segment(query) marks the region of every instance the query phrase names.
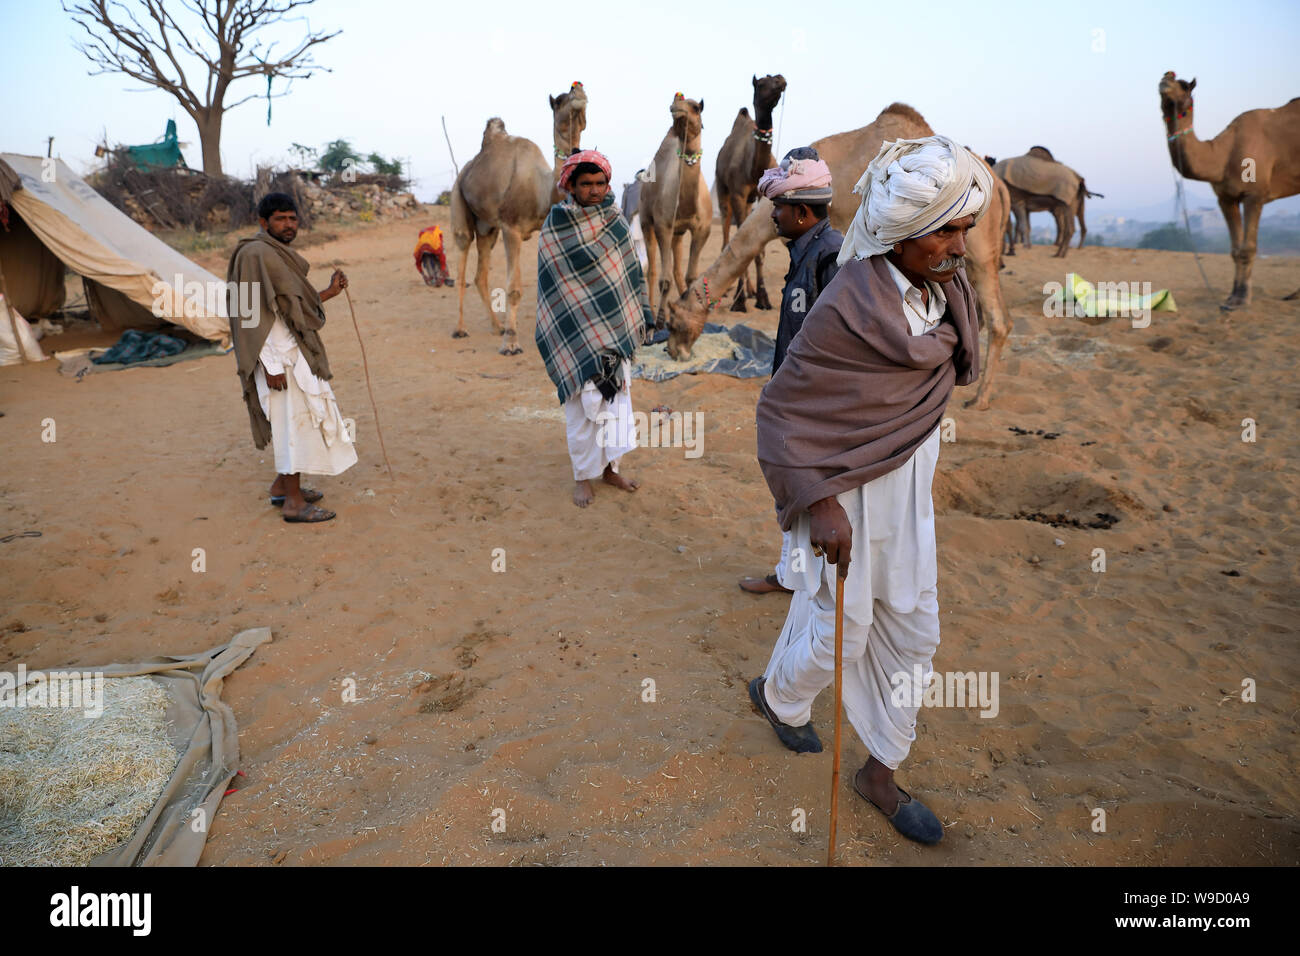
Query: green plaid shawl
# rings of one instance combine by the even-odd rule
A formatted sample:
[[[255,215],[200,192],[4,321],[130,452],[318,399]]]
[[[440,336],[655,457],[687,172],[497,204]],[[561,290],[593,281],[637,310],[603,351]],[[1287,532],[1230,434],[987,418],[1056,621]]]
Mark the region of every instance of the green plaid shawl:
[[[614,204],[612,192],[598,206],[584,207],[569,199],[553,206],[541,231],[538,248],[538,303],[535,341],[562,403],[580,392],[585,382],[601,374],[601,354],[611,352],[630,359],[654,320],[645,298],[644,280],[627,223]]]

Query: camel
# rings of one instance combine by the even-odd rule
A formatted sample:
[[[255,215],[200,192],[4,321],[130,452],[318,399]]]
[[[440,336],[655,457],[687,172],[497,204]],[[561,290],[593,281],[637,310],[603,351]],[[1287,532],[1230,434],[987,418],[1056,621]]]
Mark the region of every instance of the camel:
[[[1163,75],[1158,85],[1171,160],[1176,170],[1185,178],[1210,182],[1229,229],[1235,270],[1232,290],[1220,309],[1228,311],[1251,304],[1251,274],[1256,251],[1259,220],[1265,203],[1300,193],[1300,96],[1278,108],[1250,110],[1239,115],[1217,136],[1208,141],[1200,141],[1193,130],[1193,90],[1197,82],[1179,80],[1171,70]],[[1300,298],[1300,288],[1285,299]]]
[[[770,199],[760,199],[715,263],[700,276],[680,299],[670,304],[668,353],[680,362],[688,359],[708,317],[721,298],[710,296],[710,290],[725,290],[745,269],[755,252],[777,237]],[[884,141],[919,138],[933,135],[933,131],[916,109],[897,102],[885,108],[873,123],[859,129],[830,136],[811,143],[831,168],[833,197],[829,213],[833,227],[844,232],[859,208],[859,197],[851,192],[867,165],[874,159]],[[1001,265],[1001,238],[1008,224],[1010,199],[1004,184],[994,175],[994,194],[984,218],[969,232],[966,259],[967,273],[978,295],[981,324],[989,325],[989,344],[986,364],[976,396],[965,404],[984,411],[988,408],[994,367],[999,361],[1011,327],[997,276]]]
[[[580,147],[580,137],[586,126],[587,96],[581,82],[575,81],[568,92],[557,97],[551,96],[549,100],[553,115],[553,142],[554,146],[553,179],[557,184],[562,167],[568,156]],[[565,198],[556,187],[552,195],[552,203],[559,203]]]
[[[1052,214],[1057,224],[1056,257],[1065,257],[1076,219],[1080,226],[1080,249],[1086,237],[1086,223],[1084,217],[1084,206],[1086,198],[1103,198],[1102,194],[1089,191],[1083,178],[1068,166],[1055,160],[1048,149],[1035,145],[1023,156],[993,164],[994,171],[1008,187],[1016,226],[1009,234],[1010,249],[1007,255],[1014,255],[1014,246],[1017,239],[1027,247],[1031,246],[1029,214],[1035,211],[1046,211]]]
[[[673,121],[658,150],[642,188],[638,207],[648,258],[646,276],[649,304],[654,308],[656,291],[659,297],[658,327],[663,327],[670,285],[668,264],[670,249],[672,254],[672,278],[680,295],[695,281],[700,254],[711,230],[712,203],[701,167],[701,141],[703,101],[690,100],[678,92],[669,108]],[[689,231],[691,235],[689,262],[683,277],[681,249],[684,235]],[[663,259],[664,277],[656,282],[659,256]]]
[[[773,133],[772,114],[786,87],[784,76],[767,75],[761,80],[752,76],[754,119],[742,106],[719,153],[715,169],[715,183],[721,214],[724,246],[729,242],[731,227],[740,225],[757,198],[756,186],[763,172],[776,164],[772,155]],[[761,251],[755,259],[755,279],[753,294],[756,308],[766,310],[772,308],[764,283],[762,270],[763,256]],[[747,312],[745,285],[743,278],[738,284],[732,311]]]
[[[450,217],[454,238],[461,254],[458,278],[459,321],[453,337],[467,337],[464,319],[465,278],[471,237],[475,242],[478,255],[474,282],[495,329],[502,334],[501,355],[520,355],[517,334],[517,313],[522,294],[520,275],[520,251],[522,243],[539,231],[551,207],[554,185],[551,169],[537,145],[525,138],[508,135],[503,121],[495,116],[486,123],[480,151],[461,170],[451,191]],[[504,235],[509,279],[507,301],[494,304],[489,295],[490,254],[499,233]],[[504,328],[496,313],[508,310],[508,321]]]

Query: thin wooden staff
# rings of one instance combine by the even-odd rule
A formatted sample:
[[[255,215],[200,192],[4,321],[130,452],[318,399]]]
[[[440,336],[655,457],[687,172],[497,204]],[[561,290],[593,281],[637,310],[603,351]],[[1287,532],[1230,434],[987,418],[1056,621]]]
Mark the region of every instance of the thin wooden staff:
[[[834,866],[835,855],[840,769],[842,721],[842,663],[844,596],[844,588],[848,565],[843,556],[837,567],[835,624],[835,650],[833,764],[830,803],[830,817],[827,866]]]
[[[348,290],[345,286],[344,291],[349,307],[361,352],[367,387],[374,417],[381,450],[390,479],[393,480],[393,472],[387,454],[380,426],[376,403],[375,403],[364,345]]]
[[[445,122],[445,115],[441,117],[442,127],[454,167],[458,178],[459,175],[459,168],[454,157],[454,153],[447,130]]]

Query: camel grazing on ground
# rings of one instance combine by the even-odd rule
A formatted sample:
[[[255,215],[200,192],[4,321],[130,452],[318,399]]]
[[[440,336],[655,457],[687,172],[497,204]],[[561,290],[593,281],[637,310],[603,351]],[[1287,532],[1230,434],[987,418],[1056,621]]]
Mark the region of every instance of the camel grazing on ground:
[[[677,301],[670,303],[668,353],[676,360],[689,359],[692,347],[721,296],[710,295],[726,289],[741,274],[756,251],[778,236],[772,219],[773,203],[761,198],[717,260]],[[811,143],[831,169],[833,197],[829,215],[834,228],[845,231],[859,207],[859,198],[851,190],[885,141],[933,136],[933,131],[918,112],[906,104],[894,103],[884,109],[874,122],[859,129],[830,136]],[[994,194],[985,215],[968,235],[966,262],[968,276],[978,294],[981,323],[990,327],[987,359],[976,396],[965,405],[987,410],[994,368],[998,363],[1011,328],[997,275],[1001,265],[1001,239],[1009,218],[1009,198],[1004,184],[994,175]]]
[[[1087,198],[1103,198],[1102,194],[1089,191],[1082,176],[1066,165],[1057,161],[1045,147],[1034,146],[1025,155],[993,164],[994,172],[1008,187],[1015,224],[1008,234],[1010,245],[1007,255],[1014,255],[1014,246],[1017,239],[1027,247],[1032,246],[1030,235],[1030,212],[1045,211],[1052,214],[1057,224],[1056,257],[1065,257],[1076,219],[1080,227],[1080,249],[1086,239],[1085,202]]]
[[[580,148],[581,135],[587,125],[586,114],[588,100],[582,83],[575,81],[567,93],[548,97],[553,114],[553,179],[557,184],[564,161],[575,150]],[[561,202],[565,197],[556,188],[553,192],[552,204]]]
[[[501,355],[521,354],[517,336],[517,313],[522,294],[520,275],[520,249],[523,242],[539,231],[551,207],[554,184],[552,171],[538,146],[526,138],[509,136],[501,119],[494,116],[486,124],[480,151],[463,167],[452,188],[450,215],[453,235],[461,254],[458,277],[458,325],[452,336],[467,337],[464,319],[465,280],[471,237],[478,251],[474,283],[495,329],[502,334]],[[494,303],[489,290],[490,257],[499,232],[504,236],[509,280],[506,301]],[[504,328],[497,314],[508,309],[508,320]]]
[[[671,275],[680,295],[695,281],[699,257],[711,229],[712,203],[701,166],[701,141],[703,101],[690,100],[678,92],[671,105],[672,125],[662,141],[642,187],[638,206],[648,259],[646,279],[650,305],[654,306],[656,292],[660,300],[656,323],[661,327],[665,319]],[[689,231],[691,235],[689,262],[683,276],[681,249],[684,235]],[[659,257],[663,259],[664,277],[656,281]],[[669,251],[673,265],[669,271]]]
[[[1197,82],[1178,80],[1172,70],[1164,74],[1158,85],[1171,160],[1176,170],[1187,178],[1211,183],[1229,230],[1235,270],[1232,292],[1221,307],[1225,311],[1249,305],[1251,298],[1251,274],[1256,251],[1259,220],[1265,203],[1300,193],[1300,96],[1278,108],[1251,110],[1238,115],[1216,138],[1201,142],[1194,133],[1192,92]],[[1300,298],[1300,289],[1285,298]]]
[[[715,170],[715,183],[721,216],[724,246],[729,242],[731,227],[740,225],[757,199],[756,185],[763,172],[776,164],[772,154],[773,134],[772,114],[786,87],[784,76],[767,75],[761,80],[752,76],[754,116],[752,120],[746,108],[741,108],[731,131],[719,152]],[[753,293],[756,308],[763,310],[772,308],[764,283],[762,271],[763,255],[761,251],[755,258],[755,278]],[[732,311],[747,312],[744,277],[738,283]]]

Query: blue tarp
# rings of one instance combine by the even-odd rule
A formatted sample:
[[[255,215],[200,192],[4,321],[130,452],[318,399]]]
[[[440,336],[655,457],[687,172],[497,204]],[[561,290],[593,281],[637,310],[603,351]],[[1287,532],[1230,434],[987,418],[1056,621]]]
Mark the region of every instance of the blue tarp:
[[[703,334],[726,333],[736,345],[734,357],[715,359],[699,365],[685,362],[680,369],[670,367],[649,369],[642,364],[633,364],[632,377],[653,381],[662,381],[684,374],[717,373],[739,378],[754,378],[770,376],[775,352],[775,344],[771,336],[741,324],[729,327],[714,323],[705,323]],[[669,333],[667,329],[656,332],[651,344],[659,344],[667,340]]]

